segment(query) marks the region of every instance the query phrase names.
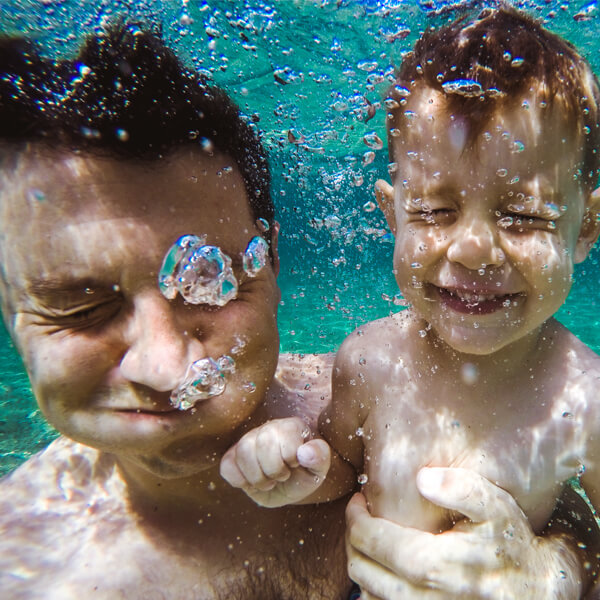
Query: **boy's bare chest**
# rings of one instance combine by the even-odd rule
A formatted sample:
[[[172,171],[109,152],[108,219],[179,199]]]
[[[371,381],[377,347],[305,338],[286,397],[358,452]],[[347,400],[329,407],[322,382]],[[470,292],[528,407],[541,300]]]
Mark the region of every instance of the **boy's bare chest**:
[[[513,495],[536,529],[543,527],[547,522],[563,482],[577,473],[585,461],[585,424],[575,411],[571,412],[561,405],[524,408],[522,404],[516,403],[513,410],[495,411],[484,406],[449,404],[428,397],[406,394],[399,399],[378,402],[372,409],[363,428],[365,451],[365,473],[369,474],[365,490],[372,508],[377,514],[408,525],[435,531],[449,527],[448,514],[421,497],[416,486],[416,477],[420,468],[428,466],[458,467],[474,470]]]

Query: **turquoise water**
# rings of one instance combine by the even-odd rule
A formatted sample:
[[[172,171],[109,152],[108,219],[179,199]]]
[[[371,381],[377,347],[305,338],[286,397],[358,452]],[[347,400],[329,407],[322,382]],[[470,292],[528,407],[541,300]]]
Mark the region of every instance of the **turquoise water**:
[[[21,32],[35,37],[48,51],[68,54],[74,50],[82,34],[120,16],[160,25],[165,39],[187,63],[196,67],[229,92],[245,113],[257,120],[272,162],[274,197],[282,230],[280,237],[282,302],[279,314],[282,352],[319,352],[335,350],[347,334],[362,323],[398,310],[391,300],[397,291],[391,272],[392,246],[381,213],[368,205],[375,180],[386,175],[387,158],[383,109],[366,123],[367,100],[375,105],[383,99],[392,69],[426,26],[441,24],[456,13],[446,13],[447,3],[392,0],[278,1],[166,1],[133,2],[100,0],[89,2],[31,0],[0,3],[0,28],[5,32]],[[10,470],[51,441],[56,434],[41,420],[19,359],[4,330],[0,328],[0,475]],[[558,315],[560,320],[587,344],[600,353],[600,327],[598,291],[600,249],[595,249],[586,263],[577,268],[572,294]],[[546,20],[547,27],[572,41],[600,74],[600,9],[591,12],[590,21],[573,19],[586,2],[520,2],[519,6]],[[365,153],[370,151],[363,138],[376,131],[385,143],[370,164],[364,166]],[[296,145],[290,139],[304,140]]]

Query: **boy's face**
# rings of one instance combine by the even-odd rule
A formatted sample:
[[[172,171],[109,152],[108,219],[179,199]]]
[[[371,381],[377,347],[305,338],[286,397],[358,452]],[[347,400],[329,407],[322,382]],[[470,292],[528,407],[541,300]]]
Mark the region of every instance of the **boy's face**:
[[[254,413],[273,377],[278,355],[277,309],[279,294],[272,266],[266,265],[253,280],[242,274],[241,256],[251,238],[259,234],[251,214],[243,182],[234,161],[225,156],[210,156],[195,150],[183,151],[159,163],[138,163],[30,150],[18,158],[17,168],[0,174],[0,258],[4,269],[2,291],[5,316],[25,363],[39,407],[53,426],[66,436],[131,460],[162,476],[184,475],[218,463],[219,454],[230,445],[232,432]],[[182,234],[207,235],[206,243],[218,246],[233,259],[233,270],[240,284],[237,298],[224,306],[188,305],[180,296],[168,301],[159,291],[157,277],[164,255]],[[169,403],[170,392],[181,382],[189,363],[204,357],[216,358],[228,354],[235,359],[236,369],[222,394],[200,402],[190,411],[175,410]]]
[[[597,235],[597,226],[586,219],[588,196],[577,179],[582,143],[560,117],[558,109],[540,108],[535,96],[525,98],[523,104],[495,115],[472,147],[466,147],[467,130],[464,122],[447,114],[443,95],[427,88],[414,91],[404,109],[414,113],[401,137],[395,138],[394,153],[398,167],[394,182],[394,204],[383,207],[396,234],[394,261],[397,280],[403,293],[438,336],[457,351],[485,355],[534,333],[562,304],[570,291],[573,263],[583,260]]]

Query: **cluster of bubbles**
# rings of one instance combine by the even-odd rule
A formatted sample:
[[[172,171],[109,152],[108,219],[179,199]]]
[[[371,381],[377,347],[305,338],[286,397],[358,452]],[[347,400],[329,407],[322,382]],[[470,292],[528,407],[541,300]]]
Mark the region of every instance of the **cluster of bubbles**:
[[[159,274],[159,287],[163,295],[168,299],[175,299],[178,291],[187,302],[193,304],[207,304],[215,306],[223,306],[236,297],[238,289],[238,283],[231,267],[231,259],[218,247],[205,244],[206,236],[184,235],[178,239],[168,251],[163,261]]]
[[[228,376],[235,371],[235,362],[233,358],[227,355],[222,355],[216,361],[210,357],[202,358],[189,365],[183,381],[177,388],[172,391],[170,398],[170,402],[176,409],[187,410],[191,408],[198,402],[221,394],[225,389]]]
[[[237,297],[238,281],[233,271],[231,258],[218,247],[206,244],[206,236],[184,235],[175,242],[165,256],[158,277],[159,288],[166,299],[175,299],[178,293],[190,304],[206,304],[214,306],[223,306]],[[261,236],[255,236],[249,243],[242,258],[244,272],[250,277],[255,277],[268,261],[268,244]]]
[[[231,300],[236,298],[239,285],[232,268],[232,259],[218,247],[206,244],[206,235],[184,235],[179,238],[166,253],[158,277],[158,283],[162,294],[169,300],[176,299],[178,292],[185,301],[191,304],[206,304],[214,306],[224,306]],[[170,402],[177,409],[186,410],[194,406],[196,402],[219,395],[225,390],[228,375],[234,371],[235,365],[234,359],[227,355],[222,355],[216,360],[209,357],[200,359],[190,364],[182,383],[171,392]],[[242,257],[243,271],[250,277],[255,277],[268,261],[268,244],[261,236],[255,236],[250,240]]]

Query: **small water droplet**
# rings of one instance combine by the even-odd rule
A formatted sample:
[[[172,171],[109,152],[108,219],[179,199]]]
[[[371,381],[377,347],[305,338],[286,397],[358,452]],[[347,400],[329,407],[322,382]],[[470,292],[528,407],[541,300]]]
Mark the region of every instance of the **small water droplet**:
[[[368,201],[363,205],[362,209],[366,212],[373,212],[377,207],[376,203],[372,201]]]
[[[506,229],[512,226],[514,222],[513,218],[509,216],[507,216],[500,218],[497,222],[498,226]]]
[[[512,153],[520,153],[524,151],[525,147],[524,143],[518,140],[515,140],[512,145],[511,150]]]
[[[383,143],[377,134],[373,131],[368,133],[364,135],[363,140],[366,145],[370,148],[374,150],[379,150],[383,148]]]
[[[362,164],[365,166],[370,164],[374,161],[375,157],[375,153],[371,151],[368,151],[363,154],[362,160]]]

